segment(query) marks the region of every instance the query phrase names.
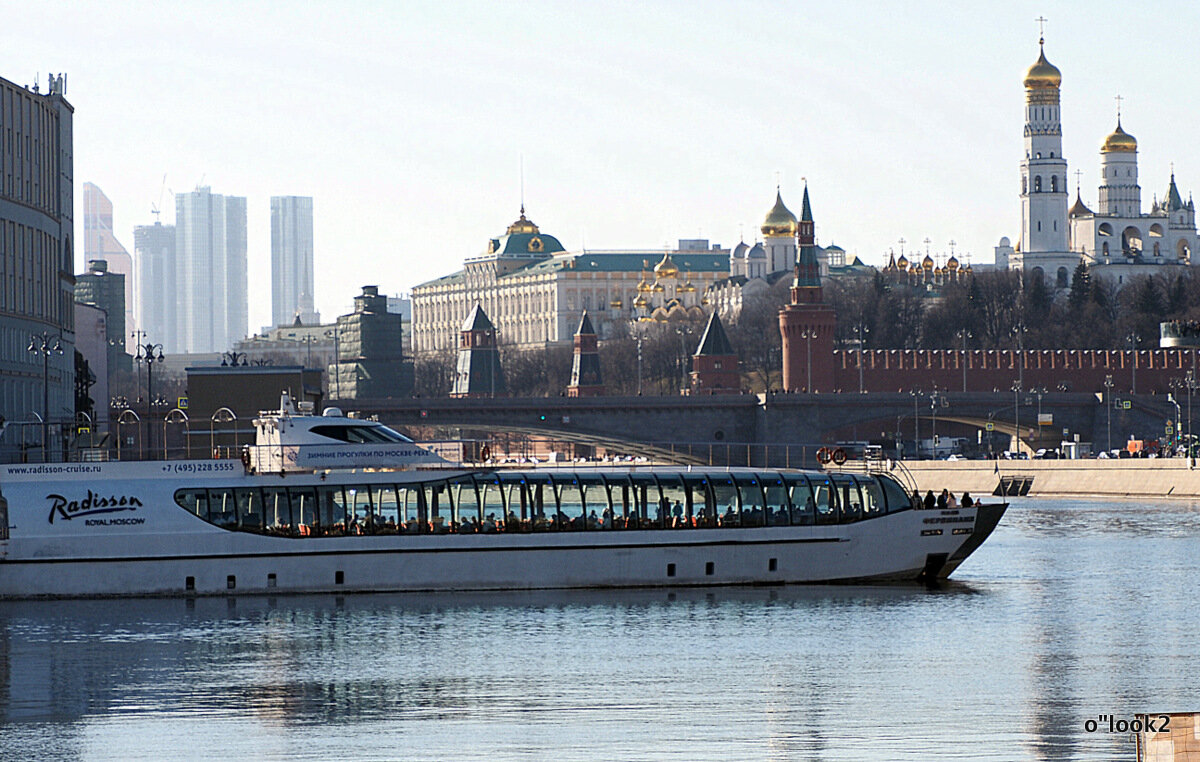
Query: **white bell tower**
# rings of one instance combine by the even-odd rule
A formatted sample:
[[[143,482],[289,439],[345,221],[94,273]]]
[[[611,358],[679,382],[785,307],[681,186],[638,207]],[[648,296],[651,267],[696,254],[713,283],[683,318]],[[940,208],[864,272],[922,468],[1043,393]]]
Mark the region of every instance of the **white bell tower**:
[[[1021,239],[1022,255],[1069,252],[1068,243],[1067,208],[1068,204],[1067,163],[1062,154],[1060,98],[1061,72],[1044,57],[1044,38],[1039,40],[1040,54],[1038,60],[1028,70],[1025,77],[1026,99],[1024,138],[1025,155],[1021,165],[1022,234]],[[1026,266],[1033,264],[1026,259]]]

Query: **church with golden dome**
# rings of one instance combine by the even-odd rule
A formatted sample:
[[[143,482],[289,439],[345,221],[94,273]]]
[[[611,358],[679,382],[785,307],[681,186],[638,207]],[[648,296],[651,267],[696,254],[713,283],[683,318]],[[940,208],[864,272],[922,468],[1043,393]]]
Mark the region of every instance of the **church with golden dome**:
[[[1068,289],[1075,268],[1082,262],[1092,268],[1095,274],[1124,283],[1129,277],[1157,272],[1152,266],[1189,266],[1198,241],[1193,200],[1183,201],[1172,171],[1166,192],[1152,204],[1148,212],[1143,211],[1138,174],[1137,139],[1123,128],[1119,109],[1115,128],[1100,144],[1100,183],[1094,212],[1084,201],[1078,187],[1074,203],[1068,208],[1067,162],[1063,155],[1060,105],[1061,71],[1046,59],[1044,38],[1039,40],[1039,56],[1023,78],[1026,96],[1023,158],[1021,162],[1021,191],[1022,229],[1016,248],[1004,237],[996,249],[997,265],[1021,270],[1053,289]]]

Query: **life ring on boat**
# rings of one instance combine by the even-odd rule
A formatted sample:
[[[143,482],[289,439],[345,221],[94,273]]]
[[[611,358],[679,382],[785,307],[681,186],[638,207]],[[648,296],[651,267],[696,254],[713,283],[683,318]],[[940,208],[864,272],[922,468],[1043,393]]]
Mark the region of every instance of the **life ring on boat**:
[[[839,466],[844,464],[847,459],[847,454],[843,448],[839,447],[832,451],[832,459],[835,464]]]
[[[480,449],[479,453],[479,457],[481,461],[486,461],[490,460],[491,456],[490,449],[487,445],[483,445]]]
[[[832,459],[832,453],[829,447],[820,447],[816,453],[816,460],[822,465],[828,464]]]

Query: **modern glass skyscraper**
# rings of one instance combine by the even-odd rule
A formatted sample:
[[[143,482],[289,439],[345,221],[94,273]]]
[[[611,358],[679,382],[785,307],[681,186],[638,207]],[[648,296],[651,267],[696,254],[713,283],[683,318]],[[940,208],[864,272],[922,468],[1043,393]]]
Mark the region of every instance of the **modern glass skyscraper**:
[[[204,186],[188,193],[176,194],[176,243],[177,351],[200,353],[225,351],[247,335],[248,315],[247,290],[247,255],[246,198],[212,194],[209,187]]]
[[[138,327],[145,332],[147,340],[163,344],[165,351],[172,354],[179,351],[176,311],[176,230],[174,225],[164,225],[156,221],[154,225],[137,226],[134,230],[134,247],[136,259],[138,306]]]
[[[137,300],[133,258],[117,239],[113,230],[113,208],[110,200],[99,187],[90,182],[84,182],[83,190],[84,254],[89,267],[93,260],[107,261],[107,273],[124,276],[124,315],[108,315],[107,324],[110,330],[109,341],[117,341],[123,352],[127,337],[126,329],[132,330],[136,325],[135,307]]]
[[[272,295],[272,321],[274,326],[292,324],[297,316],[306,325],[320,322],[314,304],[313,245],[313,210],[311,197],[287,196],[271,197]]]

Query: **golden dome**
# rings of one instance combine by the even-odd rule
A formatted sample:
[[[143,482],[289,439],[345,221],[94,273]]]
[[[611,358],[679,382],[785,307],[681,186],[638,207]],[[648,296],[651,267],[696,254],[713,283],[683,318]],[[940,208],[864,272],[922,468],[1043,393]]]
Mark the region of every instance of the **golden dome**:
[[[659,278],[672,278],[678,276],[678,269],[671,258],[669,252],[666,252],[660,262],[655,265],[654,271]]]
[[[1102,147],[1102,153],[1119,152],[1137,152],[1137,143],[1136,138],[1122,130],[1119,118],[1118,123],[1114,131],[1106,138]]]
[[[1027,70],[1024,80],[1024,86],[1028,89],[1060,88],[1061,83],[1061,73],[1059,69],[1045,59],[1044,48],[1040,52],[1038,60]]]
[[[923,269],[928,270],[932,270],[935,265],[934,260],[927,254],[925,258],[922,261],[921,265]]]
[[[960,264],[956,257],[952,256],[947,262],[945,268],[947,270],[953,271],[959,269]]]
[[[797,229],[797,219],[787,208],[782,201],[780,192],[777,188],[777,198],[774,206],[768,213],[760,229],[763,237],[788,237],[796,235]]]
[[[520,209],[520,218],[509,226],[507,232],[508,235],[526,234],[538,234],[540,229],[531,221],[526,218],[523,203]]]
[[[909,260],[902,254],[896,262],[897,267],[902,270],[908,269],[909,265]]]

